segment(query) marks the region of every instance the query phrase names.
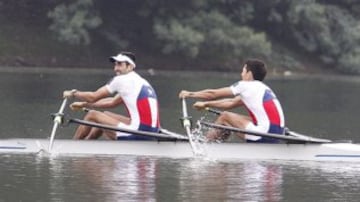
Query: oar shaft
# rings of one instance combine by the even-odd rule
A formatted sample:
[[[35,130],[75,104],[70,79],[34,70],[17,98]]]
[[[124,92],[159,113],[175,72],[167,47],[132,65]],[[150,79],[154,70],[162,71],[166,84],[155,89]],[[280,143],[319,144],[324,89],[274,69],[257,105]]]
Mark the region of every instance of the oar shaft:
[[[55,137],[56,131],[59,125],[61,124],[62,120],[63,113],[68,99],[66,98],[64,98],[64,99],[57,114],[55,114],[54,121],[53,121],[54,123],[50,138],[49,147],[48,146],[48,151],[51,152],[53,144]]]
[[[183,122],[183,126],[186,130],[190,129],[191,125],[191,122],[189,118],[187,110],[187,106],[185,98],[183,98],[182,101],[182,106],[183,116],[182,120]]]
[[[51,152],[54,140],[55,135],[56,133],[57,127],[58,129],[59,123],[57,122],[55,122],[53,126],[50,138],[49,146],[48,147],[48,151]]]
[[[59,113],[63,113],[67,103],[68,98],[64,98],[64,99],[60,108]]]
[[[182,108],[183,116],[182,120],[183,122],[183,126],[185,129],[188,136],[189,142],[191,147],[194,154],[197,154],[197,151],[195,143],[193,139],[193,135],[191,131],[191,122],[188,115],[187,108],[186,99],[184,98],[182,98]]]
[[[184,140],[188,140],[188,138],[183,135],[173,132],[163,128],[161,128],[160,131],[161,134],[165,134],[171,137],[172,137]]]
[[[212,113],[217,114],[215,115],[220,115],[222,112],[219,110],[212,108],[206,107],[205,110]]]
[[[292,131],[291,131],[288,133],[290,134],[284,137],[289,137],[289,139],[293,137],[297,139],[301,139],[307,142],[312,142],[316,143],[323,142],[325,143],[332,142],[331,140],[318,138],[313,137],[305,135],[300,134]],[[217,115],[220,115],[222,112],[219,110],[207,107],[207,108],[204,109],[208,111]],[[247,132],[247,134],[252,134],[251,132]],[[279,134],[275,134],[273,135],[277,135]],[[272,135],[274,134],[269,134]],[[282,135],[280,136],[283,137]],[[254,135],[256,135],[255,133]],[[283,139],[285,138],[281,138]]]
[[[182,101],[182,107],[183,115],[184,117],[188,117],[187,107],[185,98],[183,98]]]
[[[88,121],[77,119],[69,119],[69,123],[75,123],[88,126],[95,127],[108,130],[118,131],[132,134],[136,135],[147,136],[145,137],[161,138],[169,140],[188,140],[188,138],[184,136],[171,134],[169,133],[160,133],[145,131],[135,130],[117,127]]]
[[[259,136],[264,137],[272,138],[290,141],[304,142],[313,143],[328,143],[332,141],[330,140],[317,138],[305,137],[299,137],[287,136],[278,134],[264,133],[255,131],[251,131],[239,128],[238,128],[227,126],[211,123],[204,121],[199,121],[200,123],[201,124],[209,127],[237,132],[246,134]]]

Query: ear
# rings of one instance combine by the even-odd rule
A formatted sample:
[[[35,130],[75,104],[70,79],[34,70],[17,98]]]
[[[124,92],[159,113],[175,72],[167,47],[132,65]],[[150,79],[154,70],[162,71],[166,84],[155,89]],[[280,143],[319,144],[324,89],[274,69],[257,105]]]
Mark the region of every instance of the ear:
[[[130,64],[128,64],[127,67],[129,70],[134,70],[134,66]]]
[[[249,78],[250,80],[254,80],[253,72],[252,71],[248,71]]]

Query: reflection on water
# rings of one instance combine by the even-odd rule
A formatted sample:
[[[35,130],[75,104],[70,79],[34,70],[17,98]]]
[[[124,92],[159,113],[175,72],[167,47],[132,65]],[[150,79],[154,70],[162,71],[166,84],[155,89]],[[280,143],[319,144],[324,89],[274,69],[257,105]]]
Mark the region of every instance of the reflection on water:
[[[280,166],[257,162],[235,163],[193,161],[189,161],[182,165],[182,170],[180,178],[181,187],[184,199],[191,199],[191,201],[198,201],[202,200],[211,201],[237,200],[238,201],[281,201],[282,193],[281,187],[282,183],[282,169]]]
[[[286,172],[288,176],[282,185],[286,188],[284,192],[285,193],[284,198],[301,198],[305,201],[357,201],[360,196],[359,178],[360,166],[358,163],[330,162],[286,162]]]
[[[89,199],[91,201],[95,199],[109,201],[118,201],[121,199],[131,199],[137,201],[153,201],[155,197],[156,180],[157,160],[142,158],[129,158],[125,157],[119,158],[112,158],[99,156],[95,158],[93,157],[58,158],[52,159],[50,169],[54,178],[51,181],[52,192],[60,197],[68,197],[67,194],[73,192],[74,190],[86,193],[87,192],[92,193],[90,196],[86,195],[76,196],[85,200]],[[59,192],[58,187],[61,187],[65,190]],[[63,198],[58,198],[61,202]],[[62,176],[60,179],[56,176]]]
[[[32,196],[34,200],[71,201],[75,199],[79,201],[121,201],[125,200],[136,201],[219,201],[229,200],[254,201],[280,201],[282,196],[281,190],[282,182],[282,175],[281,166],[269,165],[260,162],[236,163],[230,163],[210,161],[206,161],[199,159],[171,159],[163,158],[115,157],[104,156],[90,157],[78,157],[20,156],[15,156],[15,162],[23,161],[24,167],[16,168],[23,173],[21,180],[18,176],[11,176],[18,179],[9,178],[4,179],[0,189],[1,197],[5,192],[10,196],[2,199],[15,199],[18,192],[37,193],[37,195]],[[3,190],[7,183],[12,186],[17,185],[11,190]],[[31,166],[33,160],[37,161],[35,167]],[[10,158],[2,156],[2,160]],[[28,184],[31,180],[32,185]]]
[[[0,189],[0,201],[117,201],[270,201],[356,201],[360,196],[358,183],[359,179],[360,165],[352,163],[297,162],[275,161],[211,161],[197,158],[191,159],[178,159],[125,156],[61,156],[11,155],[0,155],[1,180]]]

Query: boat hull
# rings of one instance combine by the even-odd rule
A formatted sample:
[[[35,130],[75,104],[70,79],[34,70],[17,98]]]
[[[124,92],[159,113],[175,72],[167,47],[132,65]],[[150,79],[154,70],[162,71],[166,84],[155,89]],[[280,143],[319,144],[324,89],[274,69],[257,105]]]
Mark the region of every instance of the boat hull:
[[[305,144],[271,144],[237,143],[223,143],[219,144],[215,143],[198,145],[202,151],[198,151],[195,156],[189,143],[182,141],[119,141],[97,140],[55,140],[51,153],[61,155],[126,155],[151,156],[177,158],[191,158],[198,155],[220,160],[242,159],[245,160],[295,160],[318,161],[353,161],[360,162],[360,144],[344,143]],[[0,153],[39,153],[48,152],[49,139],[5,139],[0,141]]]

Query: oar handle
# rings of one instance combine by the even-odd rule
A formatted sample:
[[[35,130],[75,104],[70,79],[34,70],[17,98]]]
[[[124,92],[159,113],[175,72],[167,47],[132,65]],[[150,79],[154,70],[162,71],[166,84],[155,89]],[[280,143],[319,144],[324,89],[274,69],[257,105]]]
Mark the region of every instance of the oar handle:
[[[213,113],[217,115],[220,115],[222,112],[219,110],[213,108],[207,107],[204,109],[209,112]]]

